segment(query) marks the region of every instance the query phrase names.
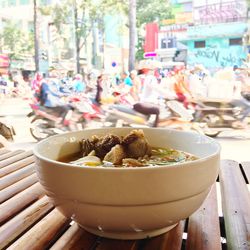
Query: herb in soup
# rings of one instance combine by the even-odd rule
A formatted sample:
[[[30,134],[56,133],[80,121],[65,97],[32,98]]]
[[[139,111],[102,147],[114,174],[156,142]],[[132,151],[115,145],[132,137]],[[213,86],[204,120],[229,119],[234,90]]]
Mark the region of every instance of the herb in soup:
[[[144,134],[143,130],[132,130],[129,134],[124,137],[120,137],[116,135],[111,134],[101,137],[94,136],[90,139],[84,139],[80,141],[81,149],[77,158],[75,154],[73,158],[61,159],[61,161],[68,162],[76,165],[94,167],[98,166],[107,167],[140,167],[162,165],[171,165],[188,161],[192,161],[198,158],[186,152],[170,148],[156,147],[150,146]]]

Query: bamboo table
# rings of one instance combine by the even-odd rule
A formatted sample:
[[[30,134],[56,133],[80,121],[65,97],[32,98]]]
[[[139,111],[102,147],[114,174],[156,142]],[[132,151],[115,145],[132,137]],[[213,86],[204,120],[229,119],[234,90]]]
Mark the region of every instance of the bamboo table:
[[[99,237],[91,234],[82,229],[74,222],[66,218],[50,203],[37,179],[34,168],[34,157],[31,151],[25,151],[21,150],[9,151],[6,149],[0,149],[0,249],[15,249],[22,250],[29,249],[60,249],[123,250],[161,250],[165,249],[176,250],[182,249],[195,250],[239,249],[250,250],[250,190],[249,186],[250,178],[250,162],[244,162],[240,163],[230,160],[222,160],[218,181],[213,186],[207,198],[199,209],[187,219],[180,222],[175,228],[168,232],[159,236],[142,240],[115,240]]]

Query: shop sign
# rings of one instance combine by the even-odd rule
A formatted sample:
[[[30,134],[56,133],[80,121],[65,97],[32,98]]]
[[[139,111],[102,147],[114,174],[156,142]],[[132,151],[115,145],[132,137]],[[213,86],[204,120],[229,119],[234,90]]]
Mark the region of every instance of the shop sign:
[[[193,16],[192,12],[182,12],[180,13],[176,13],[175,16],[175,20],[176,24],[192,23],[193,23]]]
[[[166,20],[162,20],[161,23],[163,25],[168,25],[175,24],[175,19],[164,19]]]
[[[5,66],[6,68],[9,67],[9,57],[8,56],[4,54],[0,54],[0,67],[4,68]]]

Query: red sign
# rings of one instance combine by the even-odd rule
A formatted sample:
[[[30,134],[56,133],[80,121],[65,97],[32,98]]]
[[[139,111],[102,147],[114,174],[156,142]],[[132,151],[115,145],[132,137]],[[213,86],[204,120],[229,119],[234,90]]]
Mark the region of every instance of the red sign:
[[[146,24],[146,31],[145,42],[144,51],[145,53],[155,51],[158,47],[158,24],[156,23],[150,23]]]
[[[9,57],[8,56],[4,54],[0,54],[0,67],[5,68],[9,67]]]

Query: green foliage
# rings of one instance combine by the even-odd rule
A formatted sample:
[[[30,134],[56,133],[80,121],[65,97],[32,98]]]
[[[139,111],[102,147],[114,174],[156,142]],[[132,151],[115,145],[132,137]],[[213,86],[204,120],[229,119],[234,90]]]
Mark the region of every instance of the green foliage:
[[[137,28],[140,28],[142,24],[167,19],[171,17],[171,8],[170,8],[167,0],[137,0],[136,9],[137,7]],[[129,0],[102,0],[102,5],[108,12],[112,14],[116,14],[120,12],[125,14],[128,15],[129,9]]]
[[[120,1],[114,0],[102,0],[102,5],[106,11],[111,14],[124,13],[122,14],[128,15],[129,9],[129,0],[118,0]]]
[[[19,60],[26,56],[28,54],[34,54],[34,50],[33,33],[31,32],[28,34],[24,34],[26,33],[22,32],[17,23],[9,21],[8,20],[5,24],[1,34],[0,35],[3,39],[3,45],[10,53],[9,55],[11,59],[15,59]]]
[[[144,53],[144,49],[143,47],[144,41],[144,37],[140,36],[138,36],[138,40],[136,48],[136,60],[140,61],[141,60],[145,57],[143,57]]]
[[[47,6],[41,9],[41,13],[50,15],[53,23],[56,27],[59,34],[63,34],[63,25],[70,24],[74,24],[74,10],[78,11],[77,12],[77,23],[76,21],[77,26],[76,28],[77,36],[85,38],[89,33],[92,23],[98,21],[104,17],[104,9],[108,7],[103,2],[87,0],[75,1],[77,0],[61,0],[60,4],[56,4],[48,10]]]
[[[137,0],[137,26],[138,28],[142,28],[144,24],[152,22],[156,22],[160,23],[161,20],[172,18],[171,9],[167,1],[165,0],[156,0],[152,1],[150,0]],[[144,43],[144,38],[138,31],[138,39],[136,57],[137,60],[141,60],[143,59],[144,49],[143,47]]]
[[[247,0],[248,12],[249,13],[250,9],[250,0]],[[249,14],[248,14],[248,15],[249,15]]]
[[[161,20],[172,18],[171,9],[169,5],[167,0],[137,0],[137,6],[136,4],[137,12],[137,29],[139,30],[144,24],[152,22],[156,22],[160,23]],[[119,0],[121,1],[113,0],[102,0],[105,5],[110,11],[110,13],[116,13],[117,15],[117,11],[119,11],[127,15],[128,15],[129,1],[127,0]],[[137,51],[136,54],[136,59],[139,60],[143,59],[144,49],[143,50],[144,39],[138,31]]]
[[[89,34],[93,26],[93,23],[95,23],[99,29],[103,30],[103,19],[106,14],[112,15],[112,14],[116,15],[122,13],[128,16],[129,10],[129,0],[61,0],[60,3],[55,5],[51,8],[47,6],[42,9],[41,13],[46,15],[48,14],[52,17],[52,21],[57,28],[58,34],[63,35],[64,30],[62,25],[69,24],[74,24],[74,7],[77,12],[76,33],[75,31],[76,38],[80,39],[85,40]],[[140,29],[145,23],[153,22],[171,18],[171,10],[167,0],[137,0],[137,28]],[[142,59],[143,55],[143,48],[144,38],[138,33],[138,39],[136,59]],[[128,27],[128,22],[124,24]],[[83,44],[79,45],[80,49]]]
[[[171,9],[167,1],[165,0],[153,0],[155,1],[147,0],[137,0],[137,24],[138,28],[142,26],[141,25],[152,22],[158,22],[162,20],[167,19],[172,17],[171,13]]]

